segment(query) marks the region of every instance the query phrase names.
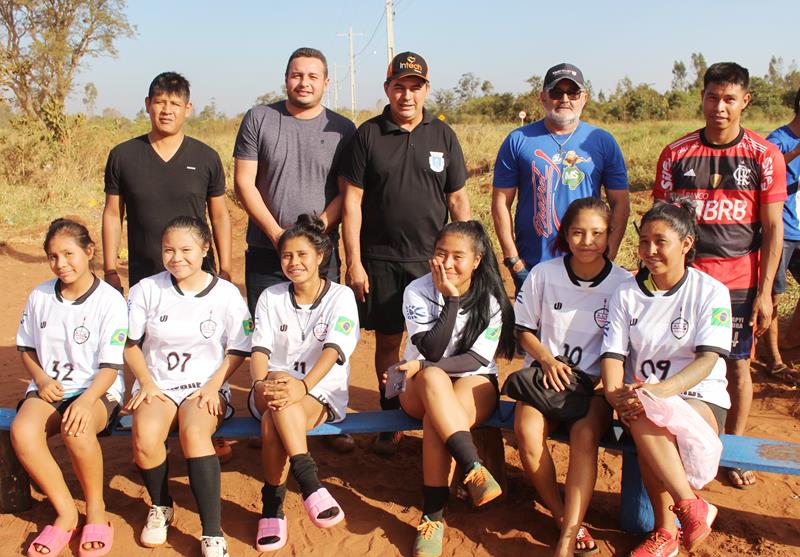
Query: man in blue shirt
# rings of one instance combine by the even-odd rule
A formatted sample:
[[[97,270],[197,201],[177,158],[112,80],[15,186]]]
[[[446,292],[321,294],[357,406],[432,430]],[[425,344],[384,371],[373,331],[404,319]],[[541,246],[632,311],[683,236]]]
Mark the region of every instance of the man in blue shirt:
[[[509,268],[518,291],[530,268],[540,262],[553,257],[552,245],[562,216],[573,200],[591,196],[598,197],[603,186],[611,209],[612,218],[609,242],[609,257],[613,259],[623,238],[630,209],[627,172],[619,145],[607,131],[580,121],[581,112],[588,100],[583,76],[578,67],[563,63],[552,67],[546,73],[540,98],[546,113],[543,119],[512,131],[502,144],[496,159],[493,185],[492,212],[495,228],[504,256],[504,264]],[[519,196],[516,214],[512,220],[511,207],[518,192]]]
[[[787,281],[786,275],[787,269],[796,280],[800,283],[800,197],[798,193],[798,181],[800,177],[800,89],[798,89],[794,102],[795,116],[788,124],[777,129],[766,138],[778,147],[784,156],[787,170],[787,196],[783,211],[784,239],[782,257],[773,286],[773,315],[777,317],[777,305],[781,294],[786,291]],[[766,356],[768,373],[779,377],[787,373],[788,369],[782,360],[778,346],[778,319],[773,319],[767,334],[768,350]],[[794,349],[800,347],[800,305],[796,308],[784,342],[784,349]]]

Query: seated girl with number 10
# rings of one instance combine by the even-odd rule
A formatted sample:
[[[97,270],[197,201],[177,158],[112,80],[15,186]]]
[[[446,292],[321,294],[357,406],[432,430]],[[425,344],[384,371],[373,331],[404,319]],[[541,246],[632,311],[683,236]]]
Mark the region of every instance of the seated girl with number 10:
[[[344,421],[347,407],[350,358],[359,338],[358,312],[353,291],[322,276],[323,262],[330,256],[332,244],[319,217],[306,214],[299,216],[296,224],[282,233],[277,246],[282,271],[290,281],[267,288],[261,293],[256,306],[252,348],[251,375],[254,381],[248,402],[251,413],[261,422],[263,479],[261,518],[258,522],[255,547],[260,551],[274,551],[284,546],[287,540],[287,520],[282,510],[290,470],[300,488],[305,509],[312,523],[319,528],[332,527],[344,519],[344,511],[319,481],[316,465],[308,450],[306,435],[309,430],[325,422]]]
[[[607,331],[603,341],[602,374],[606,397],[630,432],[635,442],[643,479],[654,511],[655,531],[630,554],[634,557],[677,556],[681,544],[690,552],[710,533],[718,509],[695,494],[689,481],[673,433],[648,419],[637,391],[663,399],[678,395],[703,419],[715,434],[721,431],[730,402],[727,390],[725,358],[731,349],[731,303],[728,289],[714,278],[687,265],[693,260],[696,235],[694,203],[689,198],[677,198],[673,203],[657,202],[641,219],[638,253],[644,265],[637,275],[625,281],[610,301]],[[681,526],[680,532],[675,521],[676,514]]]
[[[183,453],[187,460],[189,483],[198,505],[202,528],[201,549],[203,557],[225,557],[229,553],[221,528],[220,465],[211,437],[222,421],[233,414],[228,379],[249,354],[252,323],[247,307],[236,286],[202,269],[203,260],[210,246],[211,234],[207,224],[194,217],[178,217],[169,223],[162,234],[162,255],[165,271],[144,279],[131,288],[129,295],[129,339],[124,359],[137,378],[127,408],[133,411],[133,458],[140,471],[152,505],[140,537],[142,545],[155,547],[166,543],[168,527],[174,517],[173,502],[168,492],[168,465],[165,442],[171,430],[177,427]]]
[[[532,398],[511,396],[518,399],[515,414],[515,432],[524,469],[542,500],[551,512],[561,534],[553,555],[565,556],[594,554],[599,550],[583,523],[596,481],[599,440],[611,425],[611,409],[599,390],[593,391],[599,383],[601,346],[609,302],[614,292],[631,273],[607,260],[610,210],[602,200],[589,197],[573,201],[565,213],[555,241],[555,248],[566,255],[534,266],[520,289],[515,305],[517,340],[525,352],[525,365],[540,367],[538,384],[543,398],[563,397],[563,405],[571,410],[558,416],[542,414],[547,409]],[[548,437],[558,425],[567,426],[570,438],[570,457],[563,500],[556,480],[555,467],[546,442]],[[558,394],[580,378],[583,389]],[[535,370],[529,369],[518,371],[519,377],[511,376],[509,383]]]

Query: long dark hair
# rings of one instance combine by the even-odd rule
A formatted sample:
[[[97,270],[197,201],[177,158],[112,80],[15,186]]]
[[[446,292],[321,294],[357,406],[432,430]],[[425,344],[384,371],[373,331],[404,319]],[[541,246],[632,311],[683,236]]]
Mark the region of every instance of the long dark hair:
[[[305,238],[314,248],[316,252],[323,255],[323,261],[320,265],[318,270],[319,276],[324,278],[327,274],[327,267],[323,262],[327,261],[332,251],[332,243],[329,235],[325,233],[325,226],[322,220],[315,214],[308,213],[299,215],[294,225],[286,230],[280,237],[278,241],[277,248],[279,256],[287,240],[298,237]]]
[[[685,256],[685,266],[689,264],[695,259],[697,235],[695,202],[690,197],[673,195],[669,201],[656,201],[652,208],[647,211],[641,219],[640,230],[646,224],[653,221],[663,221],[676,231],[681,241],[690,235],[695,240],[690,249]]]
[[[503,284],[495,255],[488,235],[480,222],[472,220],[468,221],[449,223],[437,233],[435,245],[444,236],[450,234],[461,235],[471,241],[475,255],[481,258],[478,267],[473,271],[469,290],[462,300],[461,308],[468,316],[467,322],[459,341],[457,349],[459,353],[466,353],[488,326],[492,317],[491,298],[497,299],[502,315],[502,328],[497,353],[509,359],[513,358],[515,350],[515,343],[513,331],[514,321],[514,313]]]
[[[570,204],[562,218],[552,249],[553,256],[560,251],[566,254],[571,253],[567,236],[569,232],[570,227],[582,210],[593,210],[606,220],[607,234],[611,232],[610,221],[611,223],[611,214],[610,209],[604,201],[595,197],[586,197],[577,199]],[[604,254],[608,254],[609,246],[607,245]]]

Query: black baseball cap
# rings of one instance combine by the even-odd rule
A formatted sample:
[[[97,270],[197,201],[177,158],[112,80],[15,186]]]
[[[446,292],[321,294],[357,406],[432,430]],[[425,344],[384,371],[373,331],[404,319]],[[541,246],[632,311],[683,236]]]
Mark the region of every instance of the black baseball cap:
[[[547,91],[551,89],[562,79],[568,79],[574,82],[581,90],[585,89],[584,80],[581,70],[569,63],[561,63],[548,69],[544,81],[543,90]]]
[[[386,82],[406,76],[412,76],[419,77],[429,82],[427,63],[423,57],[413,52],[408,51],[396,55],[392,60],[387,69],[387,73]]]

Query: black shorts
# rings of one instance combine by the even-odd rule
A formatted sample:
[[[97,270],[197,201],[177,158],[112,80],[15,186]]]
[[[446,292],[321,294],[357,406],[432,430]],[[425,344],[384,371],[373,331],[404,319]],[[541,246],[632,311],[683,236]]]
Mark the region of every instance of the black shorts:
[[[727,360],[737,360],[750,359],[752,350],[754,337],[753,327],[749,324],[753,309],[753,301],[739,303],[732,303],[732,339],[731,350]]]
[[[364,259],[363,264],[369,280],[369,292],[366,296],[366,303],[358,302],[359,318],[361,327],[368,330],[374,330],[379,333],[388,335],[393,334],[401,334],[404,329],[405,322],[402,310],[402,301],[405,288],[414,280],[430,272],[428,261],[389,261],[374,259]]]
[[[800,282],[800,241],[784,240],[781,260],[773,283],[772,294],[782,294],[786,291],[787,285],[787,271],[792,275],[797,282]]]
[[[121,407],[119,403],[108,397],[105,393],[99,400],[102,402],[106,410],[107,418],[106,426],[102,431],[97,434],[98,437],[110,435],[112,427],[116,419]],[[69,406],[76,401],[80,394],[72,397],[49,403],[62,417]],[[33,398],[42,399],[39,395],[38,391],[29,391],[25,396],[17,405],[17,412],[26,400]]]
[[[720,434],[724,433],[725,426],[728,410],[722,407],[712,403],[705,401],[701,401],[709,407],[713,414],[718,427],[718,433]]]

